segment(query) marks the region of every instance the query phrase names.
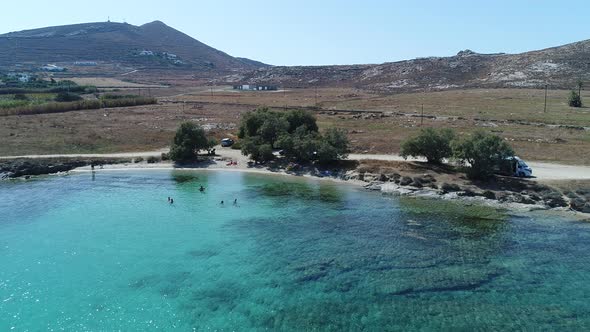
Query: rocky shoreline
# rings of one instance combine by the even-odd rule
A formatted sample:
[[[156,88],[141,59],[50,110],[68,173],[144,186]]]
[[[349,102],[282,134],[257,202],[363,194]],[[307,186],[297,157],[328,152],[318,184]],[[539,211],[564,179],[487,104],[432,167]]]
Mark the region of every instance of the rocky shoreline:
[[[511,185],[496,186],[493,190],[492,185],[471,183],[467,184],[440,182],[431,174],[413,176],[403,175],[399,173],[379,173],[359,172],[355,170],[346,172],[341,178],[346,181],[354,180],[364,182],[364,187],[368,190],[380,191],[384,194],[399,196],[434,197],[449,199],[475,200],[522,208],[530,210],[549,209],[572,210],[583,213],[590,213],[590,190],[581,189],[574,192],[563,193],[555,188],[529,180],[502,178],[503,181],[511,182]]]
[[[33,176],[45,175],[63,173],[70,171],[77,168],[91,165],[95,165],[100,167],[100,165],[119,164],[121,163],[130,162],[130,160],[114,159],[83,159],[85,160],[75,159],[71,160],[67,159],[16,159],[12,160],[7,160],[0,162],[0,180],[5,179],[23,178],[27,179]]]

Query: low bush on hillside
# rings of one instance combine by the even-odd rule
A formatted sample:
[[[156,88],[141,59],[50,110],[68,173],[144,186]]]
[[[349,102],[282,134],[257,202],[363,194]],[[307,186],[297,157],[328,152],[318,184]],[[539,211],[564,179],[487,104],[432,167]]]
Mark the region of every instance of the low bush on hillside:
[[[74,93],[68,92],[59,92],[55,98],[56,103],[57,102],[70,102],[82,100],[82,97],[79,95]]]
[[[125,95],[109,94],[105,94],[100,97],[102,99],[130,99],[141,98],[141,96],[137,95]]]
[[[18,93],[20,94],[15,94],[13,98],[14,100],[25,101],[29,100],[29,99],[26,94],[22,94]]]
[[[103,107],[108,108],[126,107],[153,104],[157,104],[157,99],[149,97],[138,97],[134,98],[114,99],[101,100]]]

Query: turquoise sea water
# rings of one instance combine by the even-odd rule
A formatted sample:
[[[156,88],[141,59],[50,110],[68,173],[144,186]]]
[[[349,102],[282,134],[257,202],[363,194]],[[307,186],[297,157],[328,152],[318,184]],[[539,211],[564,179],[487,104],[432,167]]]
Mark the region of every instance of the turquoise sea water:
[[[279,331],[500,330],[589,330],[590,324],[590,224],[537,213],[517,217],[480,207],[467,207],[449,202],[391,198],[328,182],[228,172],[146,171],[142,172],[101,172],[0,183],[0,331],[154,331],[158,330]],[[203,194],[197,190],[200,184],[208,188]],[[174,197],[174,205],[167,204],[167,196]]]

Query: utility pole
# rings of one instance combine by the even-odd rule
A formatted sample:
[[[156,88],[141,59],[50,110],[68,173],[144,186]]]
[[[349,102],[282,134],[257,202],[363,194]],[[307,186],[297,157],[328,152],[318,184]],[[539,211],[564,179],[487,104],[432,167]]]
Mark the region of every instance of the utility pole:
[[[424,88],[423,94],[423,98],[421,108],[421,118],[420,127],[424,126],[423,125],[424,113],[424,103],[426,92],[426,88]]]
[[[213,96],[213,87],[210,87],[210,92],[212,98]]]
[[[547,94],[548,86],[549,85],[545,84],[545,91],[544,106],[544,113],[546,113],[547,109]]]
[[[316,85],[315,90],[315,106],[318,107],[318,88]]]
[[[422,114],[420,116],[420,126],[421,128],[424,123],[424,101],[426,98],[426,88],[424,88],[424,93],[422,95]]]

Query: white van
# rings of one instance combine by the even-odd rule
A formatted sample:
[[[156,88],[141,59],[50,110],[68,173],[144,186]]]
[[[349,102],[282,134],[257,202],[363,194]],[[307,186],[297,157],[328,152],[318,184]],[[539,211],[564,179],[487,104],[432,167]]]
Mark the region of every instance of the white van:
[[[533,172],[532,168],[527,165],[526,162],[517,156],[512,156],[514,157],[508,157],[506,160],[510,161],[510,168],[509,172],[511,176],[522,177],[531,177],[533,173]]]

